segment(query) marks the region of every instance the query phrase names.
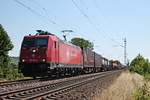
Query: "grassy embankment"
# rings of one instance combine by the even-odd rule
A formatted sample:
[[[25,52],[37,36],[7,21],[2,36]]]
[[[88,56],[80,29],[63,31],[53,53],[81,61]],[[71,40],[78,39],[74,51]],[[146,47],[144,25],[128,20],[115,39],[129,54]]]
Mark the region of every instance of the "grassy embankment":
[[[117,79],[108,89],[104,90],[100,96],[96,97],[97,98],[93,100],[150,100],[150,63],[148,59],[146,59],[140,55],[139,55],[134,59],[132,60],[128,67],[129,71],[121,74]]]
[[[138,74],[134,73],[129,73],[131,72],[127,71],[125,72],[124,72],[118,77],[114,83],[107,88],[108,89],[103,90],[102,94],[98,95],[93,98],[93,100],[131,100],[133,99],[133,95],[136,91],[136,89],[142,87],[143,83],[143,77]]]

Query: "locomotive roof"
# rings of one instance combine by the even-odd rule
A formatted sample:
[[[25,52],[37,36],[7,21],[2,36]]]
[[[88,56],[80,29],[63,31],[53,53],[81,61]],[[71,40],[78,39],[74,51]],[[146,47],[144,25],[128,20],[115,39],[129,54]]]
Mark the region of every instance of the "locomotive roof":
[[[50,37],[54,40],[55,40],[68,45],[79,49],[81,48],[71,43],[61,39],[55,35],[53,34],[45,34],[39,35],[41,34],[37,34],[35,35],[29,35],[25,36],[25,38],[29,38],[40,37]]]
[[[74,47],[77,48],[82,49],[80,47],[75,45],[71,43],[66,41],[59,38],[58,38],[60,42],[61,42]]]
[[[28,35],[24,37],[30,38],[37,37],[48,37],[48,35]]]

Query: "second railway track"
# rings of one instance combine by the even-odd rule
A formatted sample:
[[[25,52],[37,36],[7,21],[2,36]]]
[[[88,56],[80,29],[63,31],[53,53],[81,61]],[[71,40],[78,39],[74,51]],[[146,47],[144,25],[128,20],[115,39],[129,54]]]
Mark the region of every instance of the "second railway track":
[[[105,72],[93,74],[83,75],[69,78],[57,80],[54,82],[48,81],[44,81],[46,82],[42,83],[39,85],[31,87],[28,87],[16,90],[4,92],[2,93],[0,93],[0,97],[2,100],[9,99],[18,99],[18,100],[22,99],[26,100],[35,99],[52,99],[56,98],[62,94],[66,92],[67,92],[72,89],[88,83],[97,79],[99,79],[103,77],[105,77],[109,75],[113,75],[112,74],[120,72],[121,71],[112,71],[108,72]]]
[[[11,81],[1,82],[0,85],[0,93],[10,91],[16,89],[22,88],[23,87],[27,87],[33,84],[38,82],[39,81],[41,80],[39,79],[34,80],[36,79],[26,79],[24,80]]]

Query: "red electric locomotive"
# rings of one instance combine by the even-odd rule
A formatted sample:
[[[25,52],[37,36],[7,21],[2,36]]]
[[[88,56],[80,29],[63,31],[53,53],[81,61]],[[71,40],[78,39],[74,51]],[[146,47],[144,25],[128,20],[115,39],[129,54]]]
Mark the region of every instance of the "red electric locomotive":
[[[82,53],[80,48],[76,46],[72,45],[61,40],[56,36],[53,34],[46,32],[40,31],[39,29],[38,34],[34,35],[25,36],[23,40],[20,52],[19,67],[19,68],[24,75],[25,76],[32,76],[32,77],[49,75],[54,74],[61,74],[69,72],[75,73],[74,72],[82,68]]]
[[[33,35],[25,36],[23,40],[20,52],[19,66],[19,70],[25,75],[23,76],[30,76],[35,78],[35,77],[39,76],[41,77],[43,76],[58,75],[56,76],[70,74],[91,73],[94,72],[105,71],[115,69],[120,67],[122,65],[114,62],[110,61],[107,59],[89,49],[82,48],[82,49],[79,47],[64,41],[63,41],[53,34],[39,30],[38,29],[38,33],[35,35]]]

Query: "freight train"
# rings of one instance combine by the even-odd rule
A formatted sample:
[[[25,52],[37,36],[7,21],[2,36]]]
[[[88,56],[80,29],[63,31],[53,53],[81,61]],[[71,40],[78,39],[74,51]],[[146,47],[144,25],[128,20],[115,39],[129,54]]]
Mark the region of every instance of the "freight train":
[[[19,61],[19,71],[23,73],[24,76],[34,77],[41,77],[54,75],[58,76],[63,75],[73,75],[78,74],[91,73],[110,70],[116,69],[120,69],[121,67],[121,63],[113,61],[111,61],[104,57],[89,49],[79,47],[67,42],[60,39],[55,35],[51,33],[39,30],[38,29],[38,33],[35,35],[29,35],[24,37],[21,47]]]

